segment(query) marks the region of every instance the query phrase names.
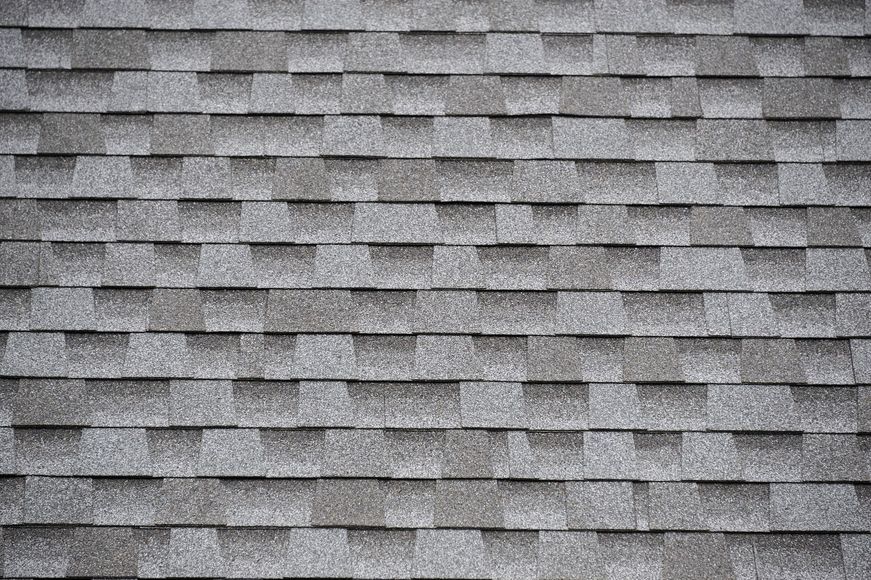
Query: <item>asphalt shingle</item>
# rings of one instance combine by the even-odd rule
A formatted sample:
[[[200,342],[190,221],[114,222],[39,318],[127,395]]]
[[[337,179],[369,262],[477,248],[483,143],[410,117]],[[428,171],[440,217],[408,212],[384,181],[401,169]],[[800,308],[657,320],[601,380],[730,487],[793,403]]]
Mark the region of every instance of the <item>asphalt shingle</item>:
[[[192,2],[79,0],[16,2],[0,8],[0,106],[0,195],[0,472],[1,574],[23,577],[316,577],[865,578],[868,543],[869,318],[868,99],[867,9],[858,2],[563,1],[457,2],[199,0]]]

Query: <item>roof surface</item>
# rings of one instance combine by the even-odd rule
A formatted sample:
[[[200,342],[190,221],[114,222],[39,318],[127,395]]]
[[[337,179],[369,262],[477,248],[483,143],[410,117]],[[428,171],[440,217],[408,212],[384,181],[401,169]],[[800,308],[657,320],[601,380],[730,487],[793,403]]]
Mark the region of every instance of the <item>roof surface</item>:
[[[871,574],[871,6],[860,0],[8,0],[0,12],[0,577],[261,577],[744,580],[867,580]]]

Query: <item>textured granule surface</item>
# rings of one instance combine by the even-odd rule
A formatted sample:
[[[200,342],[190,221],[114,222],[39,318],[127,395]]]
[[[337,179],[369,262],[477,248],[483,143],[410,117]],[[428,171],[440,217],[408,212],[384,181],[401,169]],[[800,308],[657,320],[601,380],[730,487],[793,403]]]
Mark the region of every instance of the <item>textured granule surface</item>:
[[[0,5],[0,571],[3,577],[445,578],[863,580],[871,576],[871,5],[861,0],[183,0],[9,0]]]

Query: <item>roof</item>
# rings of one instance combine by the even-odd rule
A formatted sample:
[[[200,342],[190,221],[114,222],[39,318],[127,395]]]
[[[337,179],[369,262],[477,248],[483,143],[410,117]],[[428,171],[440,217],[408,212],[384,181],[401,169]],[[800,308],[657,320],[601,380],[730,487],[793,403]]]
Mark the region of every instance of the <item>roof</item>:
[[[871,7],[860,0],[407,0],[11,0],[0,12],[0,577],[440,578],[863,579],[871,577]]]

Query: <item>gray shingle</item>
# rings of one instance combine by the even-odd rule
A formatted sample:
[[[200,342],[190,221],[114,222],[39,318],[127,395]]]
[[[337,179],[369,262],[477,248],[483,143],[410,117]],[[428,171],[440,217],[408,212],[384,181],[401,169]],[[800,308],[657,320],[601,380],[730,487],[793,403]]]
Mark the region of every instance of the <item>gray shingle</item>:
[[[492,578],[532,578],[536,576],[537,571],[538,549],[539,541],[537,532],[511,532],[487,531],[483,534],[488,569]]]
[[[622,119],[586,119],[562,117],[558,117],[553,120],[554,153],[557,157],[568,158],[593,159],[623,159],[635,157],[629,129]]]
[[[308,526],[311,520],[312,499],[314,495],[315,482],[309,481],[277,480],[256,481],[255,480],[221,480],[227,509],[227,523],[232,526],[241,525],[286,526]]]
[[[202,296],[198,290],[190,289],[170,289],[158,288],[152,291],[149,303],[149,330],[167,331],[171,330],[194,331],[206,331],[203,315],[203,305]]]
[[[861,250],[856,249],[812,248],[807,251],[808,290],[867,290],[871,284],[867,259]]]
[[[748,278],[752,289],[758,291],[783,291],[800,292],[805,290],[805,270],[806,254],[804,250],[782,249],[742,249],[741,253],[744,259]]]
[[[560,482],[509,482],[499,482],[499,492],[501,497],[504,514],[506,528],[537,529],[566,529],[566,503],[564,485]]]
[[[802,477],[801,470],[801,463],[802,445],[801,436],[796,434],[736,434],[733,439],[740,469],[731,472],[736,475],[740,473],[740,479],[757,482],[774,481],[800,481]]]
[[[365,531],[348,531],[348,541],[355,577],[411,577],[415,541],[415,534],[411,531],[392,531],[369,530]]]
[[[406,380],[416,376],[415,368],[416,356],[416,336],[360,336],[354,337],[354,345],[358,374],[362,379],[391,380]]]
[[[672,480],[679,479],[681,468],[681,440],[679,434],[660,434],[636,433],[634,438],[636,450],[638,477],[647,480]],[[636,490],[636,495],[642,492]],[[645,519],[642,515],[638,519]],[[644,502],[639,500],[643,507]]]
[[[264,327],[264,314],[266,302],[266,294],[262,292],[250,291],[204,291],[202,295],[202,305],[206,330],[211,331],[262,332]]]
[[[786,534],[770,534],[755,538],[755,550],[758,575],[762,578],[775,578],[781,576],[791,576],[797,578],[836,578],[843,577],[844,567],[838,536],[830,535]]]
[[[226,520],[225,514],[229,506],[220,480],[214,479],[203,479],[181,478],[179,479],[166,479],[161,482],[157,503],[156,522],[165,525],[226,525]]]
[[[236,576],[242,576],[252,574],[259,574],[265,577],[276,577],[282,574],[287,567],[288,533],[282,530],[219,530],[218,541],[221,553],[226,563],[226,574]]]
[[[689,382],[737,382],[739,378],[740,366],[739,359],[740,345],[738,341],[727,339],[676,339],[676,344],[684,379]]]
[[[677,354],[674,340],[670,338],[628,338],[624,344],[624,354],[626,362],[625,375],[626,380],[645,382],[655,381],[660,382],[679,381],[683,380],[682,371],[676,366]]]
[[[279,32],[261,32],[221,31],[211,35],[211,70],[249,70],[282,71],[287,70],[287,54],[285,35]]]
[[[583,482],[566,482],[566,509],[568,516],[568,524],[571,529],[635,529],[636,523],[635,506],[633,496],[633,486],[631,482],[583,481]]]
[[[151,132],[151,154],[188,155],[207,155],[212,153],[210,134],[210,117],[201,115],[173,115],[155,114],[153,118]]]
[[[354,378],[357,372],[354,354],[352,336],[344,334],[339,335],[319,334],[303,334],[296,337],[293,361],[295,375],[301,378]]]
[[[82,398],[90,408],[89,419],[91,425],[120,427],[127,426],[148,426],[152,425],[163,426],[168,424],[169,408],[169,381],[139,381],[99,380],[85,382],[86,396]]]
[[[604,77],[567,77],[562,77],[560,93],[560,112],[566,114],[601,116],[626,116],[628,112],[628,104],[620,78]]]
[[[520,384],[512,383],[473,383],[465,382],[460,384],[460,408],[463,426],[476,428],[513,427],[522,427],[526,422],[523,407],[523,396]]]
[[[862,453],[859,440],[853,435],[823,434],[808,434],[803,436],[802,446],[803,458],[803,478],[807,480],[826,481],[851,480],[858,480],[863,478],[863,466],[860,458]]]
[[[489,573],[485,566],[485,551],[481,532],[477,530],[423,530],[417,530],[413,565],[414,575],[421,578],[441,576],[455,578],[486,578]]]
[[[698,483],[652,482],[649,485],[650,515],[650,529],[679,529],[683,530],[704,529],[704,524]]]
[[[587,479],[635,479],[636,465],[636,452],[632,433],[624,432],[593,431],[585,434],[584,447],[585,475]]]
[[[102,244],[78,243],[50,243],[41,245],[41,255],[36,254],[37,246],[26,244],[8,244],[9,249],[17,249],[23,246],[22,257],[13,261],[13,279],[29,279],[29,269],[32,268],[35,275],[36,262],[33,266],[28,263],[31,259],[39,260],[39,283],[53,285],[87,286],[100,285],[102,278],[106,246]],[[29,251],[32,247],[34,251],[32,257]],[[20,259],[24,264],[15,264]]]
[[[401,48],[408,72],[414,73],[451,74],[479,74],[483,72],[485,56],[485,36],[476,34],[462,35],[414,34],[400,36]]]
[[[151,466],[145,429],[106,428],[102,429],[91,428],[82,430],[81,435],[80,469],[83,474],[111,476],[120,475],[140,476],[150,474]]]
[[[577,169],[580,186],[584,201],[592,203],[631,203],[648,204],[653,202],[656,197],[656,179],[653,164],[645,163],[595,163],[577,162]]]
[[[504,114],[506,110],[501,76],[483,76],[451,75],[448,80],[444,93],[444,108],[442,112],[446,114],[479,115],[493,115]],[[421,114],[434,112],[424,107],[417,111],[412,111]]]
[[[545,577],[595,577],[601,573],[601,563],[597,535],[591,532],[575,532],[543,531],[539,534],[538,563],[539,574]]]
[[[768,125],[765,121],[745,120],[714,120],[702,119],[697,122],[697,154],[700,159],[718,161],[740,160],[755,161],[773,160],[772,139]]]
[[[71,30],[22,30],[21,37],[25,66],[35,68],[70,68],[73,37]]]
[[[4,374],[13,375],[36,376],[65,376],[67,372],[67,361],[65,340],[63,333],[43,333],[33,334],[17,332],[10,332],[5,344],[2,369]]]
[[[485,117],[436,117],[433,123],[433,153],[439,157],[490,157],[494,155],[494,144],[491,140],[491,126],[490,119]]]
[[[380,155],[383,146],[382,123],[379,117],[371,116],[349,117],[338,117],[330,116],[325,118],[322,153],[336,155],[371,156]]]
[[[119,200],[117,207],[118,223],[116,230],[120,239],[143,241],[175,241],[180,239],[180,228],[177,201],[132,201]]]
[[[71,65],[76,68],[98,68],[147,69],[150,65],[149,53],[146,43],[146,35],[144,30],[85,30],[81,29],[73,31],[72,40],[72,50]]]
[[[841,534],[841,548],[847,580],[855,580],[860,578],[869,572],[869,543],[867,535],[857,534]]]
[[[5,532],[6,563],[4,573],[11,575],[50,575],[57,576],[64,575],[68,567],[73,534],[73,529],[53,528],[13,528]]]
[[[703,115],[707,118],[761,118],[763,113],[762,82],[756,79],[702,79],[699,84],[699,93],[702,111]],[[773,113],[765,116],[779,116]]]
[[[696,577],[700,574],[704,574],[712,578],[725,579],[735,578],[734,566],[729,554],[726,541],[723,534],[668,533],[665,536],[665,550],[663,562],[663,577],[670,578],[682,578],[687,579]]]
[[[555,35],[542,35],[545,58],[546,70],[550,73],[556,75],[586,75],[605,72],[608,66],[604,52],[600,47],[594,44],[592,35]]]
[[[555,114],[560,112],[560,80],[556,78],[533,76],[507,76],[500,79],[505,98],[505,111],[509,114]]]
[[[69,574],[86,576],[93,575],[128,575],[137,573],[137,554],[132,529],[126,528],[113,528],[79,527],[74,530],[70,549]]]
[[[680,207],[663,207],[644,206],[627,208],[627,214],[634,239],[638,245],[688,245],[690,241],[689,218],[689,209]]]
[[[789,387],[782,385],[764,387],[760,385],[710,385],[708,389],[708,426],[713,429],[738,431],[749,430],[763,431],[768,430],[793,430],[797,426],[798,420],[793,398]]]
[[[399,242],[404,243],[438,243],[442,238],[435,207],[431,205],[381,204],[356,204],[354,210],[354,241],[381,243]]]
[[[650,429],[658,428],[679,429],[697,429],[706,424],[707,414],[707,388],[700,385],[637,385],[637,391],[639,418],[643,425]]]
[[[343,525],[376,527],[384,525],[384,509],[385,491],[384,484],[376,480],[347,480],[337,479],[325,480],[318,480],[312,507],[312,521],[313,525],[330,526]]]
[[[106,152],[106,145],[104,133],[99,115],[91,114],[53,113],[43,115],[39,132],[39,142],[37,147],[38,153],[89,153],[100,154]],[[10,127],[14,133],[10,136],[15,138],[16,134],[21,135],[20,131],[27,131],[28,125],[18,126],[14,124]],[[37,151],[20,151],[12,150],[13,153],[32,153]],[[6,116],[7,121],[15,122],[15,117]]]
[[[110,333],[101,334],[79,333],[69,333],[66,337],[67,355],[69,363],[69,369],[68,373],[70,377],[83,377],[88,376],[99,377],[116,377],[121,376],[124,364],[125,353],[127,349],[128,336],[124,334]]]
[[[89,524],[93,522],[93,512],[92,499],[93,489],[91,480],[87,478],[70,478],[28,477],[24,483],[23,490],[24,522],[36,524],[66,523],[73,524]]]
[[[457,527],[476,528],[485,527],[490,528],[503,526],[503,522],[507,525],[507,518],[503,519],[503,503],[496,481],[455,480],[440,480],[436,482],[435,495],[435,526],[440,527]]]
[[[609,292],[558,292],[556,304],[556,319],[554,330],[559,333],[578,334],[623,334],[628,332],[629,325],[623,299],[619,293]]]
[[[661,534],[608,533],[599,535],[599,554],[606,577],[656,577],[662,569],[664,542]]]
[[[439,192],[439,196],[442,201],[509,201],[511,197],[511,191],[513,164],[507,161],[460,161],[446,160],[437,162],[435,179]]]
[[[140,479],[118,479],[112,478],[104,479],[100,478],[93,481],[93,513],[94,523],[98,525],[154,525],[157,506],[157,499],[161,484],[160,480]]]

